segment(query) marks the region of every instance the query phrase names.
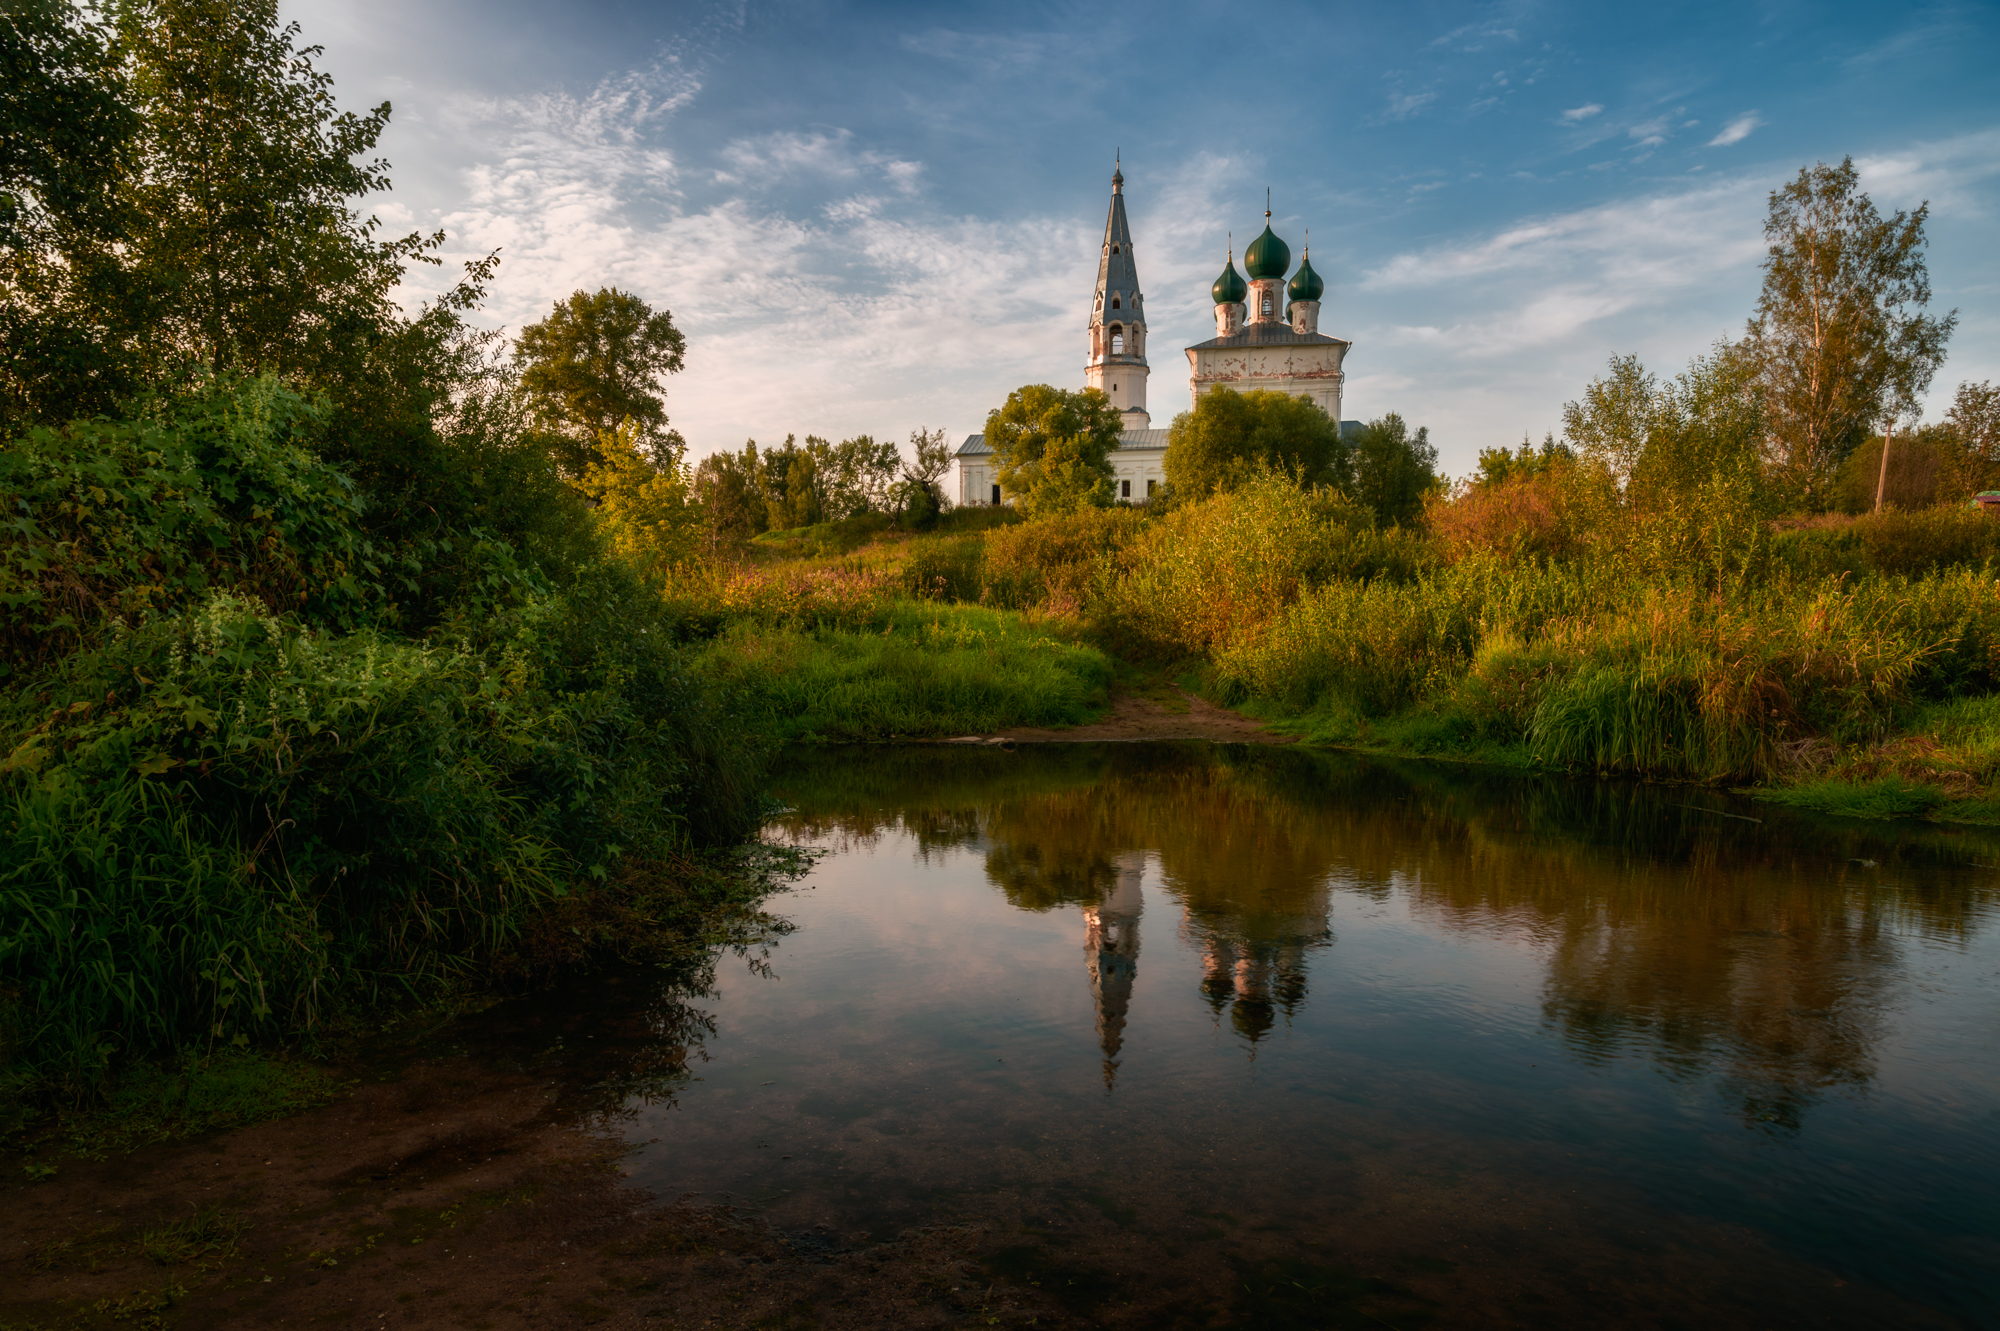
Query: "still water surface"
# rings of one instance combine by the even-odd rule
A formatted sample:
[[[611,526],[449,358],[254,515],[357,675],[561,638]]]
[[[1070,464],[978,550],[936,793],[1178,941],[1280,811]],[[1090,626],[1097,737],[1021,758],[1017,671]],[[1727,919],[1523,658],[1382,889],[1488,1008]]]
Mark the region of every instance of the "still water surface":
[[[757,967],[728,962],[672,1037],[691,1049],[685,1081],[624,1105],[636,1181],[667,1197],[760,1207],[776,1225],[882,1238],[915,1223],[983,1224],[992,1275],[1059,1286],[1081,1313],[1128,1325],[2000,1325],[2000,869],[2000,839],[1985,833],[1815,822],[1704,790],[1533,781],[1281,750],[1172,745],[831,751],[798,757],[780,788],[791,808],[770,834],[825,852],[797,889],[771,903],[798,926]]]

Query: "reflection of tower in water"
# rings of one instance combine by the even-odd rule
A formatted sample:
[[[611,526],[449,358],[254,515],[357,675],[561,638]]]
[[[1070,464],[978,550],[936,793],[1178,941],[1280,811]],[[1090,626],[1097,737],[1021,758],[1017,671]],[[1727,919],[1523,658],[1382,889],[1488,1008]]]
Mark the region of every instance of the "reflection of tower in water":
[[[1139,942],[1138,924],[1143,908],[1142,885],[1144,856],[1133,852],[1114,857],[1115,881],[1097,904],[1084,908],[1085,946],[1090,985],[1096,1009],[1097,1032],[1103,1055],[1103,1076],[1108,1090],[1114,1082],[1135,977]]]

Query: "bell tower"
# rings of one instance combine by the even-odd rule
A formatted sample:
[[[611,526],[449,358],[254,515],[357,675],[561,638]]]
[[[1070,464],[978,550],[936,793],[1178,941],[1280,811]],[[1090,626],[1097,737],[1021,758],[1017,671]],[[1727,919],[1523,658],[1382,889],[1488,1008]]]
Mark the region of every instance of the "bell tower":
[[[1146,324],[1122,190],[1122,162],[1114,169],[1111,198],[1089,328],[1089,355],[1085,386],[1102,390],[1120,414],[1126,432],[1149,429],[1150,417],[1145,405],[1149,367],[1145,358]]]

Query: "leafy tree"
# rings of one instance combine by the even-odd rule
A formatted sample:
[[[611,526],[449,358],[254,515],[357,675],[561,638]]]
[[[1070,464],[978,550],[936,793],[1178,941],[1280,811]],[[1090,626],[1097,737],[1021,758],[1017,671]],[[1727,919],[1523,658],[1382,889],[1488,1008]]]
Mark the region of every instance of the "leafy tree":
[[[1585,457],[1602,465],[1621,486],[1629,481],[1653,433],[1659,391],[1657,382],[1634,355],[1611,357],[1607,376],[1591,381],[1580,402],[1565,403],[1562,414],[1566,440]]]
[[[115,247],[120,231],[111,186],[130,161],[130,141],[136,125],[104,28],[87,22],[67,0],[17,0],[0,7],[0,416],[12,423],[106,413],[131,380],[99,322],[61,318],[58,311],[94,285],[105,267],[116,273]]]
[[[1946,416],[1940,439],[1944,460],[1940,482],[1948,500],[1962,500],[1978,492],[2000,487],[2000,388],[1989,382],[1961,383]]]
[[[140,225],[134,227],[136,264],[147,284],[149,337],[161,339],[160,355],[220,369],[228,365],[324,379],[350,366],[399,316],[389,296],[409,260],[431,259],[444,234],[377,241],[375,219],[362,220],[349,201],[388,188],[387,162],[355,160],[373,149],[390,120],[387,101],[363,115],[334,112],[330,76],[313,66],[321,47],[297,47],[298,24],[279,26],[276,0],[149,0],[120,10],[119,38],[144,116],[137,170],[125,184]]]
[[[1933,424],[1898,431],[1893,435],[1886,477],[1882,471],[1883,437],[1875,434],[1858,445],[1837,470],[1826,494],[1829,508],[1853,515],[1874,510],[1879,488],[1885,507],[1908,510],[1929,507],[1957,488],[1964,473],[1962,460],[1956,456],[1949,426]],[[1964,498],[1973,492],[1970,488],[1953,497]]]
[[[896,444],[885,440],[878,442],[866,434],[831,445],[822,440],[809,439],[808,444],[818,448],[819,470],[825,478],[827,516],[836,520],[873,512],[889,512],[892,506],[901,460]]]
[[[696,498],[703,511],[710,551],[722,544],[744,540],[768,528],[768,513],[759,484],[761,461],[756,441],[750,440],[740,453],[719,452],[704,459],[694,470],[692,482]]]
[[[127,101],[106,31],[86,19],[69,0],[11,0],[0,8],[0,248],[36,243],[54,224],[110,223],[110,188],[126,161],[139,120]]]
[[[1967,452],[1991,462],[2000,463],[2000,389],[1989,380],[1975,384],[1968,382],[1960,384],[1946,419],[1957,438],[1958,446]]]
[[[1747,338],[1759,365],[1776,477],[1807,503],[1824,503],[1828,483],[1840,462],[1879,424],[1913,413],[1944,357],[1944,346],[1956,323],[1956,311],[1937,318],[1922,313],[1931,295],[1923,252],[1928,205],[1884,219],[1860,188],[1851,157],[1834,168],[1819,163],[1770,196],[1764,286]]]
[[[581,479],[580,487],[596,503],[592,514],[613,550],[652,581],[666,578],[677,565],[693,560],[701,541],[702,516],[694,500],[692,478],[680,453],[663,456],[659,449],[642,455],[637,423],[629,418],[599,439],[596,456]]]
[[[336,111],[330,77],[313,66],[320,48],[297,46],[298,25],[280,26],[275,0],[134,0],[115,9],[117,76],[134,114],[125,151],[107,153],[95,174],[96,202],[61,212],[42,210],[49,225],[6,256],[8,388],[18,413],[49,417],[100,409],[141,385],[171,385],[192,369],[276,372],[297,385],[327,391],[341,411],[375,420],[423,416],[446,388],[461,311],[476,302],[491,261],[473,265],[468,280],[412,321],[389,298],[410,261],[433,262],[443,233],[384,241],[352,205],[359,196],[388,187],[386,162],[355,160],[372,149],[389,119],[387,102],[362,116]]]
[[[1439,485],[1436,448],[1429,442],[1427,426],[1411,434],[1401,415],[1392,412],[1367,424],[1356,439],[1353,447],[1354,498],[1373,511],[1378,522],[1388,525],[1412,524],[1421,516],[1426,496]]]
[[[521,384],[545,426],[566,442],[559,461],[578,475],[597,457],[597,440],[629,418],[637,424],[641,445],[662,456],[677,456],[686,444],[668,425],[660,381],[683,368],[686,343],[667,311],[654,311],[643,299],[614,288],[602,288],[592,295],[579,290],[557,304],[548,318],[524,328],[514,348]]]
[[[1301,484],[1347,486],[1352,480],[1349,452],[1341,437],[1339,425],[1311,400],[1265,389],[1240,394],[1224,386],[1201,396],[1191,411],[1177,415],[1170,428],[1165,467],[1168,482],[1177,498],[1197,499],[1235,489],[1260,470],[1276,469],[1296,478]]]
[[[1119,414],[1102,391],[1088,388],[1075,391],[1039,384],[1018,388],[986,420],[985,439],[994,452],[997,478],[1006,493],[1013,495],[1027,516],[1042,516],[1110,505],[1113,491],[1113,469],[1108,459],[1123,429]]]
[[[84,20],[66,0],[17,0],[0,8],[0,416],[15,422],[105,414],[133,382],[125,353],[107,320],[64,316],[123,286],[118,244],[124,234],[113,186],[130,165],[132,140],[138,125],[105,30]]]
[[[811,525],[826,520],[826,493],[820,463],[827,441],[809,435],[804,446],[800,446],[795,435],[788,435],[783,445],[768,449],[763,453],[757,475],[758,488],[766,509],[766,529],[778,531]]]
[[[1674,380],[1660,388],[1651,405],[1649,431],[1643,451],[1632,470],[1627,495],[1644,505],[1669,495],[1688,496],[1724,477],[1763,491],[1760,455],[1766,431],[1758,363],[1743,345],[1720,342],[1709,355],[1697,357]]]
[[[1474,489],[1504,485],[1511,481],[1545,475],[1558,466],[1574,461],[1575,452],[1568,444],[1558,441],[1550,431],[1538,448],[1525,434],[1520,445],[1512,451],[1504,447],[1480,450],[1475,473],[1467,480]]]
[[[914,459],[902,463],[902,478],[897,486],[894,503],[898,518],[906,525],[918,528],[928,528],[949,505],[941,480],[950,467],[953,455],[944,430],[940,428],[935,430],[914,430],[910,437]]]

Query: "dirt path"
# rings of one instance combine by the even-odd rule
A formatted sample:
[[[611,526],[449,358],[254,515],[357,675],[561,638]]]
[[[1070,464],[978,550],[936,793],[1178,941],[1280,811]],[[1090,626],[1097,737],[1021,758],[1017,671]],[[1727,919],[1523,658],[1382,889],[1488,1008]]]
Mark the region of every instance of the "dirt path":
[[[1295,737],[1273,733],[1266,725],[1208,702],[1175,686],[1170,693],[1153,696],[1114,689],[1110,710],[1101,721],[1065,729],[1023,727],[1000,730],[986,735],[953,738],[950,743],[1047,743],[1158,740],[1194,740],[1281,745],[1295,743]]]

